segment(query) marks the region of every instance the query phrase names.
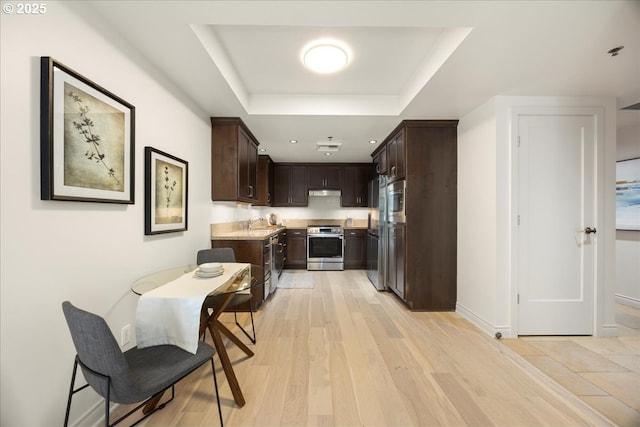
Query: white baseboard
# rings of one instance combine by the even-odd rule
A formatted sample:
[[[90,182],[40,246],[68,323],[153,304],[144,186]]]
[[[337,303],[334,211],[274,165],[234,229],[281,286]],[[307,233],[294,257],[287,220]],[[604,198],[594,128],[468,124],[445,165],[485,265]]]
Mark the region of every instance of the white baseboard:
[[[491,337],[495,337],[497,333],[501,333],[501,338],[518,338],[513,333],[510,326],[501,326],[493,325],[474,313],[474,312],[458,302],[456,304],[456,312]]]
[[[71,427],[84,427],[82,426],[100,427],[104,426],[105,422],[104,417],[104,400],[101,399],[90,408],[74,422],[70,422]],[[113,412],[120,404],[112,403],[110,406],[110,412]]]
[[[598,332],[598,334],[593,336],[600,337],[617,337],[618,335],[618,326],[615,324],[611,325],[603,325]]]
[[[618,303],[632,307],[638,309],[640,309],[640,299],[635,298],[619,294],[615,294],[615,302]]]

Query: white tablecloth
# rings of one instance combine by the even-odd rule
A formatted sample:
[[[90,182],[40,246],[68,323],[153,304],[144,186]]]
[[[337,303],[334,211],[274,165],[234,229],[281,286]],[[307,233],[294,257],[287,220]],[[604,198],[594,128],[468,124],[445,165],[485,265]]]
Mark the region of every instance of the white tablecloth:
[[[207,295],[234,279],[246,269],[250,268],[250,264],[240,263],[224,263],[224,272],[221,276],[210,278],[198,278],[195,271],[189,272],[166,284],[144,293],[139,299],[136,314],[136,334],[137,344],[139,348],[170,344],[175,345],[195,354],[197,350],[201,307]]]

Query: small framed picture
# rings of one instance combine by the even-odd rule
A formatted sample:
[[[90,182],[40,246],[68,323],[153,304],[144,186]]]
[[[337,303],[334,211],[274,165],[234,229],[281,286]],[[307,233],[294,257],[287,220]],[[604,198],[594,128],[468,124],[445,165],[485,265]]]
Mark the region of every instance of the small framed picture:
[[[135,107],[117,96],[50,57],[41,57],[41,136],[40,140],[41,158],[41,199],[134,204],[135,151]]]
[[[621,230],[627,230],[640,231],[640,157],[616,162],[616,229]]]
[[[151,147],[145,147],[145,235],[183,231],[187,230],[188,208],[188,163],[176,157]]]

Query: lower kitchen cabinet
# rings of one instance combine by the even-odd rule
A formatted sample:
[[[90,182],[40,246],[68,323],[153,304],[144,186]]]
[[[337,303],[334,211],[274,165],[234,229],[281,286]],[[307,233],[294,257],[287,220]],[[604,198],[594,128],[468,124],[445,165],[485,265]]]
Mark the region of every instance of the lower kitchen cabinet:
[[[405,289],[405,224],[389,224],[387,234],[387,287],[400,297],[404,299]]]
[[[286,253],[285,268],[290,269],[306,269],[307,265],[307,232],[306,228],[296,229],[298,228],[286,228]]]
[[[365,269],[367,261],[367,248],[366,246],[367,230],[363,229],[344,229],[344,269]]]
[[[264,240],[212,240],[212,248],[224,248],[228,247],[234,250],[236,261],[243,263],[249,263],[264,267],[265,274],[268,274],[267,266],[270,266],[271,260],[269,256],[271,247],[271,242],[269,238]],[[264,285],[251,287],[252,300],[254,311],[261,305],[264,298]],[[244,306],[237,306],[238,311],[249,311],[248,304]]]

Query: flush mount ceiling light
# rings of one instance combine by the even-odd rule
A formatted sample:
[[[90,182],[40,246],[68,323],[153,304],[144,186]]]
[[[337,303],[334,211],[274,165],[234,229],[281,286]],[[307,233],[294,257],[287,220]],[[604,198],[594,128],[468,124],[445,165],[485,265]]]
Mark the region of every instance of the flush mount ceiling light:
[[[350,60],[351,53],[349,48],[343,43],[337,40],[325,39],[321,39],[309,43],[302,49],[301,57],[303,64],[309,69],[315,72],[324,74],[336,72],[347,66]]]

